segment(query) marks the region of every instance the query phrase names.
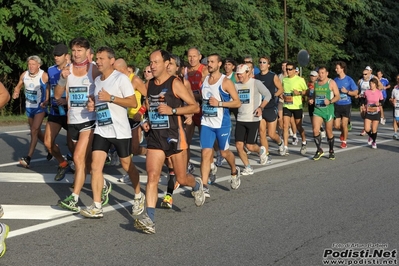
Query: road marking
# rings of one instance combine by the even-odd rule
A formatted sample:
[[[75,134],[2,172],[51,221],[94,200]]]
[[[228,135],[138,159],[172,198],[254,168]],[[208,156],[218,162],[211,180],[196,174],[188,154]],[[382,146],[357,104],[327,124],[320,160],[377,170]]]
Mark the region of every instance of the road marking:
[[[60,210],[50,206],[30,206],[42,211],[43,215],[51,215],[54,217],[60,217],[62,218],[57,219],[47,222],[15,230],[10,232],[8,237],[10,238],[22,235],[56,226],[67,223],[83,219],[83,217],[79,215],[67,212],[65,215],[66,217],[62,217],[65,214],[59,213]],[[284,159],[280,160],[273,160],[271,165],[255,168],[254,172],[268,171],[269,170],[280,167],[308,160],[311,160],[311,156],[306,157],[302,157],[297,159],[291,160]],[[103,212],[106,213],[133,205],[133,200],[125,202],[120,203],[103,208]],[[369,145],[366,142],[365,144],[357,146],[350,147],[345,149],[336,150],[335,153],[339,153],[356,149],[358,149]],[[221,182],[225,181],[230,180],[230,175],[226,176],[217,178],[217,182]],[[185,191],[191,190],[184,187],[176,190],[175,192],[178,193]],[[6,212],[10,208],[14,208],[15,205],[4,205]],[[25,211],[28,205],[16,205],[21,209]],[[116,177],[105,175],[107,179],[116,179]],[[382,143],[393,141],[391,138],[390,140],[385,140],[377,142]],[[164,196],[164,192],[157,195],[160,197]],[[41,180],[48,178],[42,176]],[[11,214],[3,217],[8,217],[12,215]],[[164,178],[160,180],[166,180]]]

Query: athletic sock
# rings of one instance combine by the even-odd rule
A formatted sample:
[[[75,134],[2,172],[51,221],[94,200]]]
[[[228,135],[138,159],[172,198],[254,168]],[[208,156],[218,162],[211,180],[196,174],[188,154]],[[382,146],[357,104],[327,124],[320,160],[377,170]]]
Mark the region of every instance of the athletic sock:
[[[329,146],[330,152],[334,152],[334,137],[330,138],[332,139],[328,139]]]
[[[102,206],[101,202],[94,202],[95,207],[99,209],[103,208],[102,207]]]
[[[78,201],[79,199],[79,195],[74,193],[70,194],[73,196],[75,201]]]
[[[155,208],[149,207],[147,207],[146,210],[147,214],[152,221],[154,222],[155,220]]]
[[[371,139],[372,137],[373,142],[376,142],[377,134],[377,132],[371,134]]]
[[[140,192],[139,194],[135,194],[134,200],[135,199],[139,199],[143,196],[142,195]]]
[[[320,145],[321,147],[321,136],[320,134],[316,136],[314,136],[314,141],[317,147],[317,150],[320,150],[321,149]]]

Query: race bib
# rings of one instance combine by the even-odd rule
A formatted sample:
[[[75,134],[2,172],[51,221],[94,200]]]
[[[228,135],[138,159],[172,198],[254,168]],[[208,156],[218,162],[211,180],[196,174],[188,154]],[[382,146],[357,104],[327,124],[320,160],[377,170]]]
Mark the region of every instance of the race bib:
[[[293,104],[293,93],[284,93],[283,98],[284,96],[284,104],[291,105]]]
[[[104,126],[113,124],[111,114],[109,108],[108,103],[105,103],[97,105],[96,106],[95,108],[98,125],[99,126]]]
[[[38,103],[37,98],[37,91],[26,90],[25,93],[25,97],[27,102],[31,104],[36,104]]]
[[[88,99],[88,87],[70,87],[69,90],[69,98],[70,106],[73,107],[85,107],[87,103]]]
[[[348,100],[348,95],[344,93],[340,93],[340,100],[346,100],[344,101]]]
[[[169,116],[167,115],[161,114],[160,115],[156,106],[150,106],[148,113],[149,118],[151,127],[153,129],[163,129],[168,128],[170,127],[169,120]]]
[[[318,95],[320,96],[316,96],[315,99],[315,106],[318,107],[326,107],[325,103],[325,99],[326,99],[325,95]]]
[[[378,107],[375,105],[367,105],[367,113],[373,115],[378,113]]]
[[[238,95],[240,100],[242,104],[249,104],[250,102],[250,90],[248,89],[241,89],[243,90],[238,90]]]
[[[208,117],[217,117],[217,108],[209,104],[209,100],[203,99],[202,106],[202,108],[203,116]]]

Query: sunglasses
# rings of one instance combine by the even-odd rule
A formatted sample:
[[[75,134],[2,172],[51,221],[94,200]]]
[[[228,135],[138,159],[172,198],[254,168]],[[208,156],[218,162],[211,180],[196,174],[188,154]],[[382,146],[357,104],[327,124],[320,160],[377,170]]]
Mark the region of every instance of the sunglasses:
[[[148,70],[150,71],[144,71],[144,73],[152,73],[152,71]]]
[[[250,61],[244,61],[244,63],[253,63]]]
[[[287,71],[291,71],[295,69],[294,68],[286,68]]]
[[[268,64],[268,62],[266,61],[259,61],[259,64]]]

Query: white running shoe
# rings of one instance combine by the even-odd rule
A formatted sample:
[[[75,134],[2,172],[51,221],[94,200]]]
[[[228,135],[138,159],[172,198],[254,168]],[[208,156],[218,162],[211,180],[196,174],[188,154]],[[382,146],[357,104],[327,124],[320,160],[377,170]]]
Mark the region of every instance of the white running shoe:
[[[131,183],[131,182],[130,178],[128,174],[123,175],[120,179],[119,177],[118,182],[125,183]]]
[[[236,173],[235,175],[231,175],[231,181],[230,179],[231,187],[231,188],[235,190],[236,188],[237,190],[241,183],[240,176],[240,169],[237,165],[236,168]]]
[[[260,149],[260,154],[259,152],[260,159],[260,163],[261,165],[265,165],[267,163],[267,159],[266,148],[263,146],[261,146]]]
[[[243,175],[253,175],[254,173],[254,172],[252,167],[245,167],[243,171],[240,173]]]

